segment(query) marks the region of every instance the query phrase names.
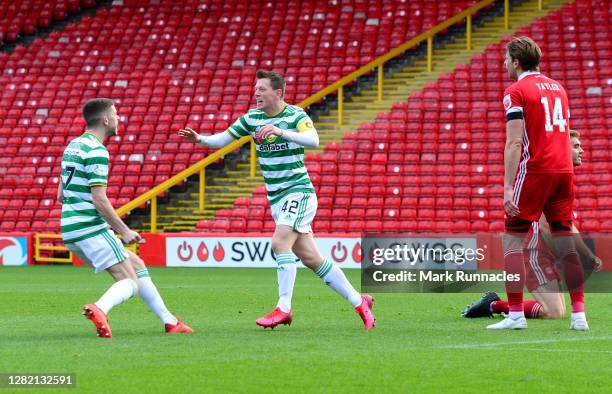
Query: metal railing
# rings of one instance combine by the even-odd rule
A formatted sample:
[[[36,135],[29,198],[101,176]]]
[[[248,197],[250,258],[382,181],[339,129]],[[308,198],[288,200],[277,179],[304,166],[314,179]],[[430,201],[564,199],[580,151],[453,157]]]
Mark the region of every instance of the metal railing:
[[[42,243],[42,239],[60,239],[63,237],[59,234],[39,233],[34,234],[35,242],[35,254],[34,259],[38,262],[68,263],[72,263],[72,252],[68,248],[64,246],[48,245]],[[68,257],[57,257],[53,256],[53,252],[68,252]],[[43,256],[41,252],[51,252],[52,256]]]

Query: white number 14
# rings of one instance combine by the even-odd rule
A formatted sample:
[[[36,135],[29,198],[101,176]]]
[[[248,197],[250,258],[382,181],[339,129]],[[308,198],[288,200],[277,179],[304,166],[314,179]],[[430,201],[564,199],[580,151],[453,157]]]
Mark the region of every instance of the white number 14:
[[[551,120],[548,100],[547,97],[541,97],[541,103],[543,104],[545,112],[545,129],[548,133],[553,131],[553,126],[558,126],[560,132],[565,132],[567,124],[567,120],[563,116],[563,110],[561,100],[562,98],[556,97],[554,101],[552,124]]]

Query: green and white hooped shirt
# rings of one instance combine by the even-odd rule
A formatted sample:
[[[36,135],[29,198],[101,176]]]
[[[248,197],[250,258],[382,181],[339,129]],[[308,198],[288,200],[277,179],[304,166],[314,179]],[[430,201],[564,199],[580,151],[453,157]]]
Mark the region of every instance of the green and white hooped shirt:
[[[109,163],[109,153],[105,146],[92,134],[86,132],[70,142],[63,152],[61,166],[62,170],[61,177],[63,192],[61,224],[61,231],[65,243],[74,243],[97,235],[106,231],[109,227],[105,220],[100,216],[93,203],[91,191],[91,186],[107,186]]]
[[[262,140],[259,131],[262,126],[270,124],[284,130],[285,133],[302,132],[313,127],[313,123],[309,116],[299,107],[287,104],[280,113],[272,117],[260,110],[254,109],[250,110],[244,115],[237,119],[227,130],[230,135],[236,139],[246,136],[250,136],[255,140],[258,159],[262,170],[269,200],[271,206],[277,203],[285,196],[291,193],[304,192],[315,192],[304,163],[304,147],[298,144],[278,136],[272,136]]]

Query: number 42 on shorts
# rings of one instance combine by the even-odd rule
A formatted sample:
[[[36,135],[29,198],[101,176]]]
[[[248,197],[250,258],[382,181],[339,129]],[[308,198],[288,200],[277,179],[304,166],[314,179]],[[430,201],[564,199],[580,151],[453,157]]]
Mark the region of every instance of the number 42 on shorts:
[[[296,200],[292,200],[290,201],[285,201],[281,209],[281,212],[286,213],[284,212],[288,212],[296,215],[299,202]]]

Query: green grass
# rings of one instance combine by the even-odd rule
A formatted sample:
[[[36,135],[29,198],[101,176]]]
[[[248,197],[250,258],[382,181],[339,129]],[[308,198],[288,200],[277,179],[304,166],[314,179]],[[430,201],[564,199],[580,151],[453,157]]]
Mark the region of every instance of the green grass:
[[[111,340],[97,338],[90,322],[80,315],[82,304],[96,300],[111,283],[110,276],[94,275],[89,268],[40,266],[19,268],[0,267],[0,373],[19,372],[69,372],[77,375],[77,392],[190,392],[194,391],[255,392],[306,391],[347,392],[603,392],[609,390],[612,379],[612,300],[609,294],[587,294],[587,312],[591,328],[589,332],[570,332],[568,318],[558,321],[530,320],[528,330],[493,332],[483,329],[492,319],[461,319],[458,314],[464,306],[479,296],[474,294],[377,294],[375,308],[378,326],[371,332],[365,332],[358,317],[347,303],[328,288],[311,272],[300,270],[294,295],[294,324],[265,331],[255,325],[254,320],[271,309],[276,302],[276,275],[273,269],[151,269],[151,274],[170,308],[197,331],[188,337],[163,335],[161,324],[138,297],[118,307],[109,314],[114,336]],[[359,283],[358,271],[347,273],[353,283]]]

